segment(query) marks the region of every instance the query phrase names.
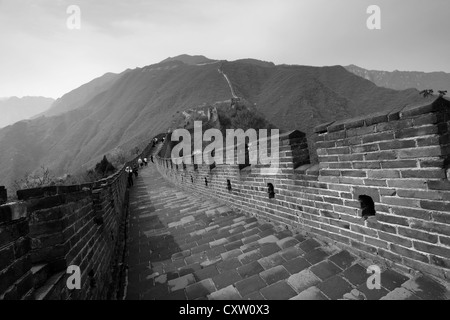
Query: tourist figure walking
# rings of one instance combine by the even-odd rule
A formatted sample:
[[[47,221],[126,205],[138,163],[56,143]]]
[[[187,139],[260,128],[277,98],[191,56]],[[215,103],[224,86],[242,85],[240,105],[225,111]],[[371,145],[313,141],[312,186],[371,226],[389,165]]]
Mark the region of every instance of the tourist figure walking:
[[[143,162],[141,158],[139,158],[138,161],[138,166],[141,167],[143,166]]]
[[[125,170],[128,174],[128,187],[132,187],[134,185],[133,180],[133,170],[128,166]]]

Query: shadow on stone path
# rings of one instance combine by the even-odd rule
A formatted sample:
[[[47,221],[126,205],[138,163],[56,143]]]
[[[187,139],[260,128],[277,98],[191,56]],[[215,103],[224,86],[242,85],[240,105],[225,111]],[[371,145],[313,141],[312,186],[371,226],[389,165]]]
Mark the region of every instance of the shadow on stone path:
[[[128,281],[126,299],[162,300],[207,299],[227,300],[326,299],[372,300],[379,299],[450,299],[450,292],[447,285],[422,275],[410,277],[389,269],[382,271],[380,289],[369,290],[366,283],[369,276],[366,269],[370,264],[345,251],[323,244],[317,240],[290,232],[236,212],[214,200],[196,197],[178,189],[162,178],[152,163],[141,171],[130,194],[130,224],[128,244]]]

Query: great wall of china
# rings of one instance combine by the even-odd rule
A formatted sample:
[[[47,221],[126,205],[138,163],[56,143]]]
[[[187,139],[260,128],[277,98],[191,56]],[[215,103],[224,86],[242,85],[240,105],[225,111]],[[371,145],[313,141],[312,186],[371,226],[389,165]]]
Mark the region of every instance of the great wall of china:
[[[182,188],[219,199],[233,207],[248,214],[282,224],[289,228],[299,229],[371,258],[384,259],[390,263],[424,272],[445,279],[450,279],[450,183],[447,171],[450,158],[450,101],[440,98],[431,103],[402,107],[392,111],[349,120],[325,124],[316,128],[319,165],[307,164],[309,159],[305,135],[297,130],[280,136],[280,150],[281,172],[275,176],[262,176],[258,165],[240,169],[238,165],[222,165],[215,167],[199,165],[174,166],[168,154],[162,154],[158,161],[158,169],[163,175]],[[369,195],[375,202],[376,216],[365,221],[361,217],[358,196]],[[268,183],[274,186],[275,198],[269,199],[268,192]]]
[[[157,169],[164,178],[187,193],[215,199],[252,218],[268,221],[333,244],[360,256],[379,261],[407,272],[412,269],[449,281],[450,277],[450,185],[448,169],[450,164],[450,100],[439,98],[433,102],[403,107],[391,111],[349,120],[325,124],[316,128],[319,164],[310,164],[306,136],[297,130],[280,136],[281,171],[277,175],[261,176],[261,166],[217,165],[174,165],[170,158],[170,140],[155,159]],[[0,206],[0,299],[120,299],[123,279],[123,262],[128,214],[128,193],[125,167],[111,177],[89,185],[44,188],[18,191],[19,202]],[[82,290],[69,291],[66,286],[66,268],[70,265],[79,265],[82,271]],[[359,195],[369,195],[375,203],[376,215],[366,220],[361,218]],[[150,145],[140,156],[146,156],[153,152]],[[274,197],[269,197],[268,185],[273,186]]]

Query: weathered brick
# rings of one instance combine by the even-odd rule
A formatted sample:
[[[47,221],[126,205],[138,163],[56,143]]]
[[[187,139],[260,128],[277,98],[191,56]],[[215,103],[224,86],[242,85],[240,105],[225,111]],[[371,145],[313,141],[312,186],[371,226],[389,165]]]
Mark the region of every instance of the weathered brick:
[[[428,147],[409,149],[399,150],[398,153],[398,157],[401,159],[415,158],[428,157],[433,157],[440,156],[442,155],[442,151],[440,146],[437,146],[433,147]]]
[[[450,203],[446,202],[431,201],[427,201],[423,200],[424,201],[420,201],[420,207],[424,209],[431,210],[441,211],[450,212]]]
[[[400,178],[400,171],[396,170],[370,170],[368,173],[368,177],[371,179],[385,179]]]
[[[433,254],[444,257],[450,257],[450,248],[446,248],[442,246],[439,246],[421,242],[417,241],[413,241],[414,248],[419,251],[420,251]]]
[[[408,257],[412,259],[428,263],[429,261],[428,257],[427,256],[416,251],[405,248],[396,244],[391,244],[390,246],[390,250],[395,253]]]
[[[374,143],[372,144],[361,146],[355,146],[351,147],[351,151],[353,154],[364,153],[379,151],[379,145]]]
[[[406,247],[411,248],[412,246],[412,240],[405,238],[400,237],[392,234],[383,232],[379,232],[378,234],[380,239]]]
[[[446,177],[445,171],[440,169],[436,170],[430,169],[425,169],[420,170],[401,170],[401,174],[402,178],[415,178],[438,179],[442,179]]]
[[[418,208],[423,207],[421,204],[422,201],[418,200],[409,199],[397,197],[393,197],[383,196],[381,198],[381,202],[388,205],[401,206],[407,207]]]
[[[446,180],[441,180],[443,181],[428,181],[428,185],[429,189],[434,190],[443,190],[450,191],[450,181]]]
[[[391,141],[385,142],[380,142],[379,145],[379,149],[383,151],[386,150],[404,149],[417,147],[416,146],[416,144],[415,140],[395,140]]]
[[[412,217],[423,220],[431,220],[431,214],[430,212],[425,210],[408,208],[398,207],[392,207],[392,212],[393,214],[405,217]]]
[[[387,183],[389,187],[394,188],[415,189],[426,189],[427,181],[426,179],[410,179],[406,180],[396,179],[394,180],[387,180]]]
[[[408,168],[416,168],[417,166],[417,161],[415,160],[398,160],[396,161],[382,161],[381,164],[381,168],[384,169],[389,169]]]
[[[353,168],[356,169],[380,169],[381,167],[381,166],[380,162],[373,162],[365,161],[363,162],[353,162]]]
[[[364,157],[366,161],[385,160],[393,160],[397,159],[397,155],[396,152],[392,151],[381,151],[379,152],[375,152],[366,154]]]
[[[393,140],[394,138],[394,134],[390,132],[381,132],[383,133],[378,133],[365,136],[362,139],[363,144],[375,142],[377,142],[389,140]]]
[[[398,234],[405,237],[424,241],[432,243],[437,243],[438,239],[437,235],[424,232],[407,228],[399,227],[398,228]]]
[[[450,235],[450,225],[442,224],[431,222],[419,220],[411,219],[410,224],[409,224],[411,228],[416,228],[418,229],[427,231],[444,235]]]

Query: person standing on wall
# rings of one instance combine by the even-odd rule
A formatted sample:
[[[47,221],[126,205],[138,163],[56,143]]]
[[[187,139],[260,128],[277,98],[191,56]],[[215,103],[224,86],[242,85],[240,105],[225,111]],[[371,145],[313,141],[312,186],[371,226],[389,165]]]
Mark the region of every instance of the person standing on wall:
[[[125,170],[128,174],[128,187],[132,187],[134,185],[133,180],[133,170],[128,166]]]

